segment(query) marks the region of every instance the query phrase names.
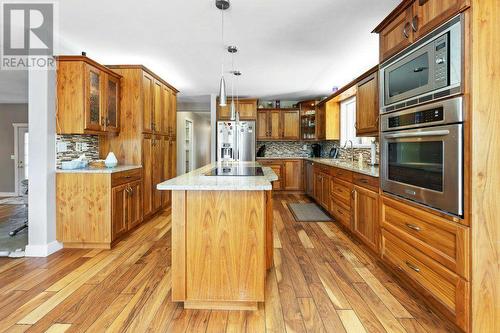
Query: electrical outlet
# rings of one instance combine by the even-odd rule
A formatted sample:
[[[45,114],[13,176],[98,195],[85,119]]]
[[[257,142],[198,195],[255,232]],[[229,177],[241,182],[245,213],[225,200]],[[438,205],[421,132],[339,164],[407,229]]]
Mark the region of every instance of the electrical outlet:
[[[88,144],[86,143],[82,143],[82,151],[88,151]]]
[[[78,141],[75,145],[75,149],[77,152],[81,152],[83,149],[83,143],[79,142]]]

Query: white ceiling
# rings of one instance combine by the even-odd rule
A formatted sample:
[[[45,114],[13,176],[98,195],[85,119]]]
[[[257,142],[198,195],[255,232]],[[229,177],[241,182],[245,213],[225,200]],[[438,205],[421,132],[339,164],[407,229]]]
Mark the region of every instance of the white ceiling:
[[[333,86],[342,86],[378,62],[378,37],[370,32],[401,0],[395,0],[231,0],[231,9],[225,12],[226,44],[238,45],[237,68],[243,72],[240,82],[239,94],[243,96],[289,100],[328,95]],[[182,97],[193,97],[217,93],[223,56],[226,70],[230,70],[230,57],[223,47],[221,40],[221,12],[215,8],[215,0],[186,0],[176,1],[154,0],[145,1],[129,0],[72,0],[59,2],[60,34],[61,53],[74,54],[86,51],[88,56],[104,64],[144,64],[179,89]]]

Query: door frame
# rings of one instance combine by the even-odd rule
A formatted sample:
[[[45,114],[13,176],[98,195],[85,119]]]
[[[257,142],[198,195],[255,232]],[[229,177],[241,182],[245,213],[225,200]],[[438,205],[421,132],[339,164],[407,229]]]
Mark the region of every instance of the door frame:
[[[28,123],[13,123],[14,131],[14,163],[15,177],[14,175],[15,183],[15,190],[13,194],[18,197],[20,192],[19,185],[19,174],[18,163],[19,159],[18,142],[18,134],[20,129],[23,128],[27,128],[29,133],[29,128]]]
[[[190,170],[189,172],[193,171],[195,166],[194,163],[194,132],[194,122],[191,118],[187,117],[185,118],[184,119],[184,126],[182,127],[183,131],[183,142],[184,146],[183,153],[183,162],[184,172],[182,173],[187,173],[185,169],[186,161],[186,152],[185,145],[187,140],[186,135],[186,130],[185,132],[187,122],[191,123],[190,142],[190,146],[191,144],[190,151],[189,161],[190,165]]]

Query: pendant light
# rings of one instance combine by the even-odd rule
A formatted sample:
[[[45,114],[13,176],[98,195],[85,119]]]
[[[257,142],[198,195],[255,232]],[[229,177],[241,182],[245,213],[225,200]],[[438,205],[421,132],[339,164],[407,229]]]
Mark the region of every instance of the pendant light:
[[[224,62],[222,59],[222,67],[220,83],[219,90],[219,106],[227,106],[227,100],[226,85],[224,75]],[[221,21],[222,41],[223,46],[224,44],[224,11],[227,10],[230,6],[229,0],[216,0],[216,6],[221,12]]]
[[[236,121],[239,122],[240,111],[239,106],[239,76],[243,75],[242,74],[239,70],[233,70],[232,73],[236,78],[236,117]],[[234,101],[234,96],[233,99]]]

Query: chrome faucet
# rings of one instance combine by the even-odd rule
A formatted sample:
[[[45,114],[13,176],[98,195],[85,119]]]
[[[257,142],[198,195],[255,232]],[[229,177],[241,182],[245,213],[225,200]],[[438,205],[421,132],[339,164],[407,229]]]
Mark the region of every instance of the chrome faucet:
[[[352,140],[347,140],[344,145],[343,148],[344,149],[346,149],[348,143],[350,143],[351,162],[352,163],[354,163],[354,151],[353,144]]]

